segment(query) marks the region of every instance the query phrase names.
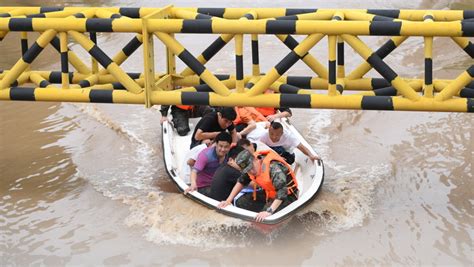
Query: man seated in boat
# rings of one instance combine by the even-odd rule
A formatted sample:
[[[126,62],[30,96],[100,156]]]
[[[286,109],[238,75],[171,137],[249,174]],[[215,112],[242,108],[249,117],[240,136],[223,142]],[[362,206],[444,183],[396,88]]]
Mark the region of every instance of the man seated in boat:
[[[196,118],[204,116],[214,110],[211,107],[207,106],[178,105],[171,105],[173,106],[165,105],[161,105],[160,112],[162,116],[160,122],[161,123],[168,120],[168,112],[171,108],[172,121],[173,125],[177,132],[179,136],[184,136],[188,134],[190,130],[189,123],[189,118]]]
[[[235,161],[242,171],[242,173],[227,199],[219,203],[218,208],[224,208],[231,204],[236,195],[247,185],[252,181],[264,190],[258,191],[254,190],[253,194],[245,194],[238,199],[236,205],[241,208],[259,212],[256,217],[256,222],[261,222],[267,217],[280,210],[297,200],[298,196],[298,187],[295,175],[289,164],[281,157],[272,150],[262,151],[258,151],[252,155],[248,150],[244,150],[236,157]]]
[[[235,159],[240,152],[244,150],[244,148],[238,145],[231,148],[228,154],[227,163],[222,164],[216,171],[213,176],[211,186],[210,193],[210,197],[216,200],[221,201],[225,200],[231,192],[241,174],[241,170],[235,161]]]
[[[285,132],[281,123],[277,122],[272,122],[269,128],[267,133],[263,135],[260,139],[261,142],[265,144],[271,148],[286,160],[286,163],[293,164],[295,160],[295,155],[292,151],[297,148],[313,161],[321,159],[316,155],[312,154],[310,150],[306,147],[293,135],[289,132]]]
[[[212,178],[214,174],[220,165],[226,163],[226,156],[230,149],[232,141],[232,138],[230,134],[226,132],[220,132],[216,137],[214,141],[215,145],[209,147],[200,152],[191,172],[191,184],[185,191],[185,193],[193,191],[197,189],[199,193],[209,196],[210,192]]]
[[[197,124],[194,131],[192,136],[190,149],[200,144],[202,140],[207,139],[214,139],[220,133],[224,131],[228,131],[232,137],[232,143],[236,143],[238,139],[237,133],[234,126],[233,121],[236,117],[236,113],[233,107],[225,107],[218,110],[219,111],[212,112],[204,116]]]
[[[193,167],[201,151],[213,144],[213,141],[209,139],[204,139],[200,145],[196,146],[187,152],[184,158],[184,160],[181,166],[181,176],[183,180],[186,184],[190,184],[190,174]]]

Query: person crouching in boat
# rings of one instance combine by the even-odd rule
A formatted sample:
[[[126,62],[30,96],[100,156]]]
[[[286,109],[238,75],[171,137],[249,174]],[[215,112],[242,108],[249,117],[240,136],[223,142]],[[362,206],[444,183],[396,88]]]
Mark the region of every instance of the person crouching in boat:
[[[267,217],[280,210],[297,200],[298,196],[298,190],[296,177],[289,164],[280,156],[271,150],[263,151],[259,151],[252,155],[247,149],[238,154],[235,160],[237,164],[241,169],[242,173],[227,199],[218,204],[218,208],[224,208],[229,205],[237,194],[248,184],[252,181],[264,190],[258,191],[254,188],[253,194],[245,194],[238,199],[236,205],[238,207],[254,211],[259,212],[256,217],[256,222],[261,222]]]
[[[232,138],[230,134],[226,132],[220,132],[215,139],[215,145],[206,148],[200,152],[191,172],[191,185],[185,190],[185,194],[193,191],[197,189],[199,193],[209,196],[211,186],[212,178],[214,174],[220,165],[226,163],[226,157],[230,149],[232,141]]]

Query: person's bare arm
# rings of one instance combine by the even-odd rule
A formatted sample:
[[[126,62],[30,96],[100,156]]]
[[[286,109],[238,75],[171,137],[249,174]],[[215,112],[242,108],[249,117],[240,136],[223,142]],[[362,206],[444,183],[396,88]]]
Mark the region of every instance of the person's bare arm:
[[[239,182],[237,182],[233,188],[230,194],[226,200],[221,202],[218,204],[218,208],[224,208],[229,205],[233,203],[232,202],[236,195],[242,190],[244,186]]]
[[[195,134],[194,138],[199,141],[201,140],[208,139],[213,139],[221,132],[203,132],[203,130],[199,129],[198,129]]]
[[[312,154],[307,147],[306,147],[301,143],[296,147],[309,158],[313,161],[321,159],[317,156]]]

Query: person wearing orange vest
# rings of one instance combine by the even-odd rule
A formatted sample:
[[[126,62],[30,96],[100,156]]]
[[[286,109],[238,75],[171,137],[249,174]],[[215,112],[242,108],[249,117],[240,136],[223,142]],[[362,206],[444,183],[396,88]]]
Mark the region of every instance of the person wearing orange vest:
[[[247,185],[252,181],[255,185],[253,194],[245,194],[237,200],[236,206],[257,212],[256,221],[261,222],[267,217],[280,210],[297,200],[298,196],[298,184],[294,173],[290,165],[286,163],[284,159],[271,150],[263,151],[257,151],[254,155],[246,149],[238,154],[235,160],[242,173],[227,199],[218,204],[218,208],[223,208],[231,204],[236,195]],[[257,191],[256,184],[264,190]]]
[[[168,120],[167,115],[168,115],[168,111],[171,107],[172,122],[174,127],[179,135],[183,136],[187,135],[190,131],[189,122],[189,118],[201,117],[213,111],[213,109],[208,106],[202,106],[180,105],[175,105],[171,106],[167,105],[161,105],[160,112],[162,116],[160,123]]]
[[[291,117],[292,115],[292,111],[288,108],[284,108],[262,107],[261,107],[254,108],[263,115],[269,122],[273,122],[276,119],[280,118],[284,118]],[[281,111],[279,112],[276,111]]]

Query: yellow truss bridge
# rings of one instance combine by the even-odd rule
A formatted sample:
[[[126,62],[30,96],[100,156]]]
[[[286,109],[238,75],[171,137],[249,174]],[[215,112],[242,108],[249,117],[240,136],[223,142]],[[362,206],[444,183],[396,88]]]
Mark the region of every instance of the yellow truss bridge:
[[[183,8],[168,6],[161,8],[33,7],[0,7],[0,39],[12,32],[20,32],[22,53],[17,61],[10,69],[0,71],[0,100],[55,101],[141,104],[148,106],[166,104],[229,106],[252,106],[339,109],[391,110],[474,112],[474,63],[452,80],[434,79],[432,57],[433,37],[450,37],[470,59],[474,58],[474,46],[469,38],[474,36],[474,10],[378,10],[254,8]],[[425,79],[401,78],[383,59],[409,37],[424,37]],[[273,68],[261,72],[259,62],[259,35],[274,35],[290,49]],[[233,39],[235,43],[235,73],[215,74],[205,67],[206,63]],[[135,37],[119,52],[111,58],[97,43],[97,32],[135,33]],[[175,34],[214,34],[217,38],[196,58],[175,38]],[[34,71],[30,65],[49,43],[60,53],[61,71]],[[141,47],[144,55],[144,73],[128,73],[121,67],[126,59]],[[344,64],[344,47],[346,43],[365,60],[347,75]],[[243,63],[243,35],[250,35],[252,51],[251,56],[252,63],[251,74],[245,75]],[[155,70],[154,42],[158,40],[166,46],[166,65],[161,72]],[[324,38],[328,38],[328,63],[323,64],[309,51]],[[288,76],[284,74],[300,59],[315,73],[311,76]],[[359,36],[391,36],[389,40],[374,52]],[[92,56],[92,63],[86,65],[68,46],[71,40],[81,46]],[[373,68],[384,78],[369,78],[364,76]],[[27,36],[34,31],[40,35],[30,47]],[[187,67],[179,72],[175,71],[177,56]],[[306,36],[300,43],[292,35]],[[274,93],[265,93],[270,88]]]

